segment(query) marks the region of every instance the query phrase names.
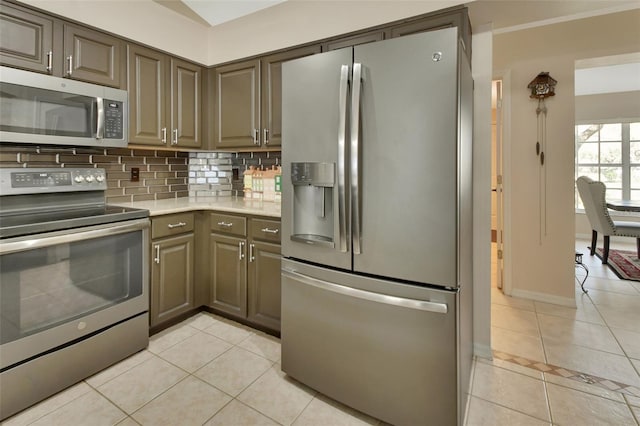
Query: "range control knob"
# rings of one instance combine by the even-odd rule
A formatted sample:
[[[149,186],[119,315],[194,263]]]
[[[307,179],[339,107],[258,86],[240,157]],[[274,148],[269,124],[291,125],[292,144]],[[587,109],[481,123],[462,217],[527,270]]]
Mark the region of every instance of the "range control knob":
[[[86,181],[86,182],[90,183],[94,181],[95,179],[93,175],[89,175],[85,177]]]
[[[80,183],[84,182],[85,178],[83,176],[79,175],[77,175],[74,179],[74,180],[76,183]]]
[[[104,179],[105,179],[103,175],[97,175],[96,177],[96,181],[100,183],[104,181]]]

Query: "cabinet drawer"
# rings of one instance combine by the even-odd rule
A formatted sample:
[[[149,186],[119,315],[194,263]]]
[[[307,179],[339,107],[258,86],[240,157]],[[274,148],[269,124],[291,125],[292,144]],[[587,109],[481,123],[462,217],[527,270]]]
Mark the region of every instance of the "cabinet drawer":
[[[244,217],[224,214],[212,213],[210,217],[211,230],[216,232],[239,236],[246,236],[246,218]]]
[[[152,218],[152,239],[189,232],[192,232],[194,228],[194,217],[193,213],[182,213],[180,214],[174,214]]]
[[[265,241],[278,243],[279,245],[281,238],[280,236],[281,232],[281,225],[280,221],[269,220],[263,219],[251,219],[250,224],[251,235],[252,239]]]

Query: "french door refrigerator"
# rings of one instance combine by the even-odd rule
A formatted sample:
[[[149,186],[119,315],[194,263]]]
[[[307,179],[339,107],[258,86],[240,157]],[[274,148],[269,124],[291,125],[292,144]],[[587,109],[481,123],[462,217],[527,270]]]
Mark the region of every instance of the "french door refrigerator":
[[[333,399],[395,425],[462,425],[472,361],[472,262],[471,183],[472,81],[469,65],[455,27],[342,49],[283,63],[282,212],[282,371]]]

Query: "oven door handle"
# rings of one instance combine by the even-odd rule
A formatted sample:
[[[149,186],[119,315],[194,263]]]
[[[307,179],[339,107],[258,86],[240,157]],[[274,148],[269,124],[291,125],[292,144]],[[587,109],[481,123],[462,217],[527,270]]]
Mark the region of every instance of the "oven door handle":
[[[83,228],[79,231],[75,232],[68,230],[16,238],[13,242],[11,239],[4,240],[0,246],[0,255],[47,247],[57,245],[98,238],[143,230],[149,227],[149,219],[139,219],[113,224],[109,224]]]

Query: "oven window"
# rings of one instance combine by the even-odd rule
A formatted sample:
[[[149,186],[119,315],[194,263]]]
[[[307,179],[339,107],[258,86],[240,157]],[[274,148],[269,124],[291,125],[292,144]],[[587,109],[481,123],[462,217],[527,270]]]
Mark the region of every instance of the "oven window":
[[[0,259],[0,342],[4,344],[57,326],[107,308],[141,295],[143,291],[143,252],[141,231],[69,243],[2,255]]]
[[[86,137],[93,137],[96,127],[96,102],[94,98],[49,90],[18,85],[2,82],[0,86],[0,130],[8,132],[57,136]]]

